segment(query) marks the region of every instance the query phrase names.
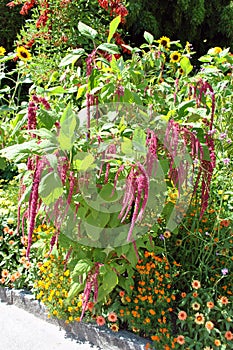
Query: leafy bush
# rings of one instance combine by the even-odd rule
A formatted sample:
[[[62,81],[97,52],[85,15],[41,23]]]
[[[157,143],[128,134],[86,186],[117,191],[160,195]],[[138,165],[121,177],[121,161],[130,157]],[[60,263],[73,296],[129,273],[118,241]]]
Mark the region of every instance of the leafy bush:
[[[232,55],[229,50],[215,47],[199,58],[201,69],[195,73],[191,59],[193,52],[188,42],[184,48],[179,41],[171,41],[169,37],[163,36],[156,40],[148,31],[144,33],[145,43],[138,47],[125,47],[132,55],[124,58],[114,40],[121,18],[115,17],[103,42],[99,42],[99,32],[81,21],[77,25],[86,46],[70,50],[54,64],[52,77],[41,84],[34,73],[34,54],[24,47],[18,47],[18,68],[35,78],[28,101],[12,122],[17,134],[17,143],[2,150],[1,155],[16,163],[22,171],[20,200],[21,218],[27,217],[28,227],[24,262],[32,258],[32,276],[28,280],[29,286],[35,277],[34,293],[47,305],[51,315],[62,317],[68,322],[84,320],[94,322],[100,326],[107,324],[112,330],[129,329],[147,338],[148,345],[167,350],[171,348],[216,349],[220,346],[231,349],[233,336],[232,323],[232,260],[232,123],[230,118],[232,99]],[[9,239],[8,235],[5,240],[10,252]],[[7,253],[2,264],[8,264]],[[42,64],[40,73],[47,74]]]

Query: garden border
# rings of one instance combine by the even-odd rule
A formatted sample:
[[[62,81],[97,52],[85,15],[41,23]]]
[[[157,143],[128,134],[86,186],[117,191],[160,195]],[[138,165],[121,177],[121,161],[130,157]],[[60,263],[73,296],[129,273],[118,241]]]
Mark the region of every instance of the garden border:
[[[88,323],[82,323],[75,322],[68,324],[63,321],[56,318],[47,318],[48,313],[45,306],[39,301],[35,299],[31,292],[24,290],[17,290],[4,287],[0,287],[0,301],[6,302],[8,304],[14,305],[25,310],[42,319],[48,322],[56,325],[65,330],[70,336],[75,338],[79,341],[87,341],[92,344],[100,347],[106,350],[144,350],[148,340],[142,338],[127,331],[120,331],[115,333],[105,326],[100,328],[96,325]]]

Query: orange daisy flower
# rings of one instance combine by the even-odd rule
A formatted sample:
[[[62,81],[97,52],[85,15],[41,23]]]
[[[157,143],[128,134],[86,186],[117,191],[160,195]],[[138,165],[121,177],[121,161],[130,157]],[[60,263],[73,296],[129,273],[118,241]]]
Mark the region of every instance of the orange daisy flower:
[[[200,325],[203,324],[204,324],[205,318],[203,314],[201,313],[196,313],[195,316],[195,323]]]
[[[214,308],[214,303],[212,301],[208,301],[210,302],[207,302],[207,307],[210,309]]]
[[[187,313],[184,311],[180,311],[178,314],[178,316],[179,320],[183,320],[182,321],[186,320],[187,316]]]
[[[178,335],[177,339],[176,337],[176,342],[181,345],[185,344],[185,339],[183,335]]]
[[[9,272],[5,269],[3,269],[1,274],[3,278],[6,278],[9,274]]]
[[[201,286],[200,282],[197,280],[193,280],[192,283],[192,287],[195,289],[199,289]]]
[[[113,325],[112,323],[110,327],[113,332],[118,332],[119,328],[119,326],[115,323],[113,323]]]
[[[117,316],[115,312],[110,312],[108,315],[108,320],[111,322],[116,322],[117,320]]]
[[[225,334],[225,338],[228,340],[233,340],[233,333],[231,331],[227,331]]]
[[[205,328],[208,330],[212,330],[214,328],[214,324],[210,321],[207,321],[205,324]]]
[[[224,296],[223,295],[220,299],[220,303],[223,305],[227,305],[229,302],[228,298]]]
[[[102,316],[97,316],[96,321],[96,322],[98,326],[102,326],[106,323],[104,317]]]
[[[220,346],[221,345],[221,341],[217,339],[216,338],[214,342],[215,346]]]

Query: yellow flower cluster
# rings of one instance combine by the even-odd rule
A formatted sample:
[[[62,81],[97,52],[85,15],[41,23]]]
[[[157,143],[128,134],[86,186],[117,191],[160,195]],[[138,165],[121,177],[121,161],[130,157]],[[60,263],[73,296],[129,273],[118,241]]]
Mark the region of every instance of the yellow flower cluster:
[[[60,319],[65,319],[67,323],[74,321],[79,321],[81,313],[82,305],[82,300],[81,295],[72,298],[71,302],[67,304],[67,299],[68,295],[71,285],[72,280],[70,276],[70,271],[65,266],[65,261],[62,256],[58,256],[50,255],[45,262],[38,262],[39,274],[40,278],[35,283],[34,287],[36,291],[36,298],[41,300],[48,309],[49,311],[49,315],[56,317]]]

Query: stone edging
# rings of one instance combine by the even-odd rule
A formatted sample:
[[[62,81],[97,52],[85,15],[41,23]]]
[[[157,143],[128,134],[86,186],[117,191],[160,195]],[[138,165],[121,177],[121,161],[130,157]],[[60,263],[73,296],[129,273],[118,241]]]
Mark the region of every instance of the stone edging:
[[[148,341],[129,332],[125,331],[120,331],[116,333],[112,332],[109,328],[105,327],[100,328],[96,325],[88,323],[80,323],[76,322],[68,324],[55,318],[48,318],[46,308],[40,301],[36,300],[32,294],[24,290],[17,290],[1,287],[0,288],[0,301],[7,302],[8,304],[12,304],[25,310],[46,321],[54,324],[62,328],[73,337],[80,341],[87,341],[92,344],[100,347],[105,350],[145,350],[145,345]]]

